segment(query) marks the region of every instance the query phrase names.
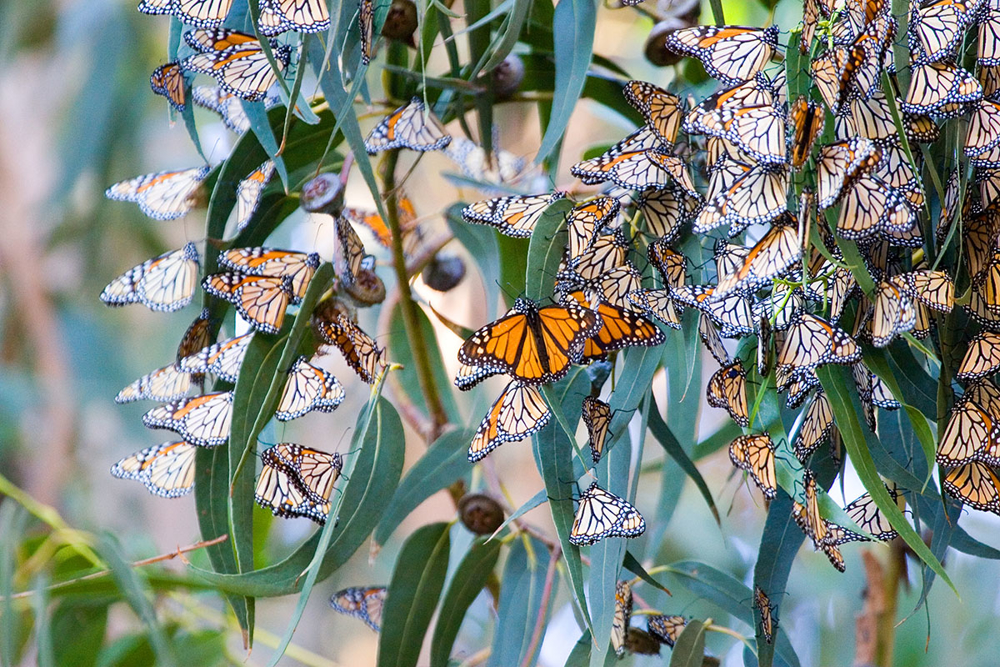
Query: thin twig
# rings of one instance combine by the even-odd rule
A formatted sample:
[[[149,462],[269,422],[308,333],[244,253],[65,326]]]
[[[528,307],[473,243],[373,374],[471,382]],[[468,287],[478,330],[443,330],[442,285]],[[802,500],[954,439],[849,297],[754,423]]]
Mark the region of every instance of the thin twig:
[[[224,534],[211,540],[201,541],[185,547],[178,547],[175,551],[132,562],[130,567],[140,567],[181,557],[183,561],[183,554],[216,545],[228,540],[228,534]],[[70,584],[102,578],[113,573],[109,568],[55,584],[46,588],[46,590],[57,590]],[[30,597],[38,591],[32,590],[11,595],[11,599],[21,599]]]
[[[539,610],[531,640],[523,661],[521,667],[530,667],[532,658],[541,639],[545,623],[546,611],[552,592],[557,563],[562,552],[558,544],[551,551]]]

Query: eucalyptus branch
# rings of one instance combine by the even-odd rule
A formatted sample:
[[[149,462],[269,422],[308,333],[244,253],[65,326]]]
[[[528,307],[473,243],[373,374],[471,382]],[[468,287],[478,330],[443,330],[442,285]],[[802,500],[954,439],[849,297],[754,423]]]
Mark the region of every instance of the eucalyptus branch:
[[[413,299],[403,246],[402,232],[398,211],[398,193],[395,186],[395,171],[398,160],[398,150],[392,150],[387,154],[384,164],[383,180],[386,213],[388,218],[387,222],[391,235],[393,260],[399,294],[400,308],[420,387],[432,419],[432,425],[430,431],[424,434],[428,442],[432,442],[437,438],[448,421],[437,386],[434,379],[427,347],[417,313],[417,306]]]

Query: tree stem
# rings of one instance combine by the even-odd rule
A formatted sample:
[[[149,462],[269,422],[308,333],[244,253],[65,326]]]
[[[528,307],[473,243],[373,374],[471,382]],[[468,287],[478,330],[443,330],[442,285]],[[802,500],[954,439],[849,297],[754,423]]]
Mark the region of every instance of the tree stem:
[[[410,286],[403,244],[402,232],[398,212],[398,195],[396,191],[395,170],[398,160],[398,150],[392,150],[387,155],[383,165],[383,178],[385,206],[387,217],[387,224],[391,233],[393,262],[399,291],[399,304],[420,387],[430,415],[432,424],[429,432],[424,434],[429,444],[438,438],[448,420],[433,374],[428,351]]]

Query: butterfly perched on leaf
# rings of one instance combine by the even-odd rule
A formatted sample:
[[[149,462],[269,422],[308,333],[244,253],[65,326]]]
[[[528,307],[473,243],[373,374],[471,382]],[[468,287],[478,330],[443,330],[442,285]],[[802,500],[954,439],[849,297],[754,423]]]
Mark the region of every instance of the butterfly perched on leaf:
[[[165,14],[173,15],[183,23],[203,28],[217,28],[225,21],[234,0],[141,0],[137,10],[143,13],[156,15]]]
[[[580,546],[591,545],[603,539],[611,537],[621,537],[634,538],[640,536],[645,530],[645,521],[636,508],[622,498],[599,487],[596,480],[581,496],[570,534],[569,543]]]
[[[253,338],[253,332],[222,341],[205,347],[198,351],[179,360],[178,365],[186,373],[211,373],[220,379],[230,383],[236,383],[240,369],[248,347]]]
[[[319,332],[324,341],[339,350],[350,367],[368,384],[373,384],[386,366],[384,349],[378,346],[376,342],[355,323],[345,315],[341,314],[331,321],[323,322],[319,328]]]
[[[563,302],[571,306],[578,305],[585,307],[598,316],[598,330],[585,341],[582,352],[582,360],[586,361],[606,358],[609,352],[632,346],[640,346],[647,347],[661,344],[665,339],[665,335],[655,324],[644,317],[621,306],[604,300],[588,299],[584,291],[574,291],[564,297]]]
[[[246,228],[259,205],[264,189],[272,177],[275,170],[275,165],[271,160],[267,160],[238,184],[236,192],[237,199],[236,208],[237,231],[241,231]]]
[[[799,461],[805,464],[816,449],[830,438],[832,433],[835,428],[833,412],[828,399],[824,391],[818,391],[809,406],[805,411],[799,425],[793,447],[794,452]]]
[[[626,650],[626,638],[629,628],[633,605],[631,586],[628,581],[620,580],[616,582],[615,603],[615,608],[612,622],[611,637],[612,647],[619,658],[624,657]]]
[[[293,279],[289,276],[280,277],[245,275],[233,272],[225,272],[206,276],[202,282],[203,289],[211,295],[228,301],[234,305],[238,314],[254,328],[262,333],[275,334],[279,332],[283,324],[287,307],[294,297]]]
[[[121,404],[141,400],[150,400],[164,402],[176,401],[186,397],[192,385],[192,376],[183,370],[177,362],[156,370],[138,379],[120,391],[115,398],[115,402]]]
[[[382,612],[384,607],[387,589],[383,587],[351,587],[339,591],[332,595],[329,602],[331,607],[337,612],[360,619],[374,631],[379,632],[382,624]]]
[[[707,403],[713,407],[726,409],[735,423],[744,428],[749,426],[749,417],[746,394],[746,374],[741,361],[738,359],[728,366],[724,366],[714,373],[709,381],[707,389]]]
[[[258,40],[253,35],[221,29],[198,30],[184,34],[185,41],[197,52],[181,61],[182,70],[212,75],[223,90],[243,100],[254,102],[263,101],[269,90],[277,81],[277,76],[284,73],[291,58],[291,48],[286,45],[272,45],[272,52],[277,65],[277,74],[268,60]]]
[[[176,360],[181,368],[192,373],[192,382],[200,386],[204,384],[204,374],[197,371],[192,372],[186,369],[179,363],[184,359],[200,351],[211,344],[213,331],[213,322],[210,309],[204,308],[199,316],[192,321],[178,345],[176,356]]]
[[[327,30],[330,26],[330,18],[328,6],[326,0],[259,0],[260,16],[260,27],[262,34],[269,36],[276,35],[286,31],[292,31],[302,33],[314,33]]]
[[[462,219],[469,223],[490,225],[504,235],[516,238],[529,238],[538,221],[551,204],[565,197],[565,193],[557,191],[556,192],[537,195],[500,197],[476,202],[465,207],[462,211]]]
[[[108,199],[119,201],[127,201],[136,203],[145,215],[158,220],[170,220],[184,216],[200,202],[199,194],[201,185],[211,169],[207,166],[177,171],[166,171],[143,175],[114,184],[106,190],[105,195]]]
[[[538,387],[514,380],[507,385],[481,422],[473,438],[468,453],[469,462],[476,462],[482,459],[497,447],[505,442],[518,441],[540,430],[550,419],[551,413]]]
[[[949,494],[975,509],[994,513],[1000,515],[1000,479],[992,468],[982,461],[973,460],[949,471],[947,475],[942,482],[942,486]]]
[[[734,179],[724,184],[715,191],[711,187],[704,205],[695,219],[693,230],[697,233],[705,233],[723,225],[729,224],[729,235],[734,236],[754,224],[764,224],[781,216],[787,209],[788,170],[782,166],[767,164],[753,166],[736,164],[737,170]]]
[[[512,308],[500,319],[476,331],[460,348],[458,358],[464,364],[501,369],[512,377],[528,384],[543,384],[557,381],[567,374],[571,365],[581,357],[585,342],[599,331],[602,324],[598,315],[589,309],[577,304],[539,307],[535,302],[519,297]]]
[[[184,441],[164,442],[165,443],[144,449],[120,460],[111,469],[111,474],[117,478],[134,480],[144,484],[150,493],[167,498],[180,497],[190,492],[194,485],[194,466],[195,446]]]
[[[624,88],[624,95],[629,104],[642,114],[647,126],[652,130],[663,145],[668,148],[672,147],[676,140],[682,119],[683,104],[679,97],[648,82],[632,80],[627,83]]]
[[[686,626],[687,620],[682,616],[670,616],[659,614],[647,615],[647,630],[652,635],[660,642],[669,646],[673,647],[677,639]]]
[[[566,223],[569,239],[568,247],[569,257],[571,262],[582,256],[597,236],[607,225],[615,220],[620,209],[620,204],[616,199],[606,196],[601,196],[573,207],[566,215]]]
[[[250,122],[239,98],[217,85],[213,86],[200,85],[193,88],[192,93],[192,98],[196,104],[217,113],[226,127],[238,134],[242,134],[250,130]],[[275,95],[272,88],[265,95],[263,102],[266,111],[280,103],[280,98]]]
[[[749,80],[767,64],[777,48],[778,26],[765,29],[736,26],[697,26],[673,31],[667,39],[666,47],[679,54],[694,57],[701,61],[709,75],[727,85],[734,85]]]
[[[734,338],[752,335],[755,331],[754,320],[749,301],[741,294],[733,294],[718,300],[712,298],[714,293],[714,287],[691,285],[684,285],[671,291],[675,300],[683,305],[698,309],[708,316],[715,325],[721,328],[721,336],[729,338]]]
[[[813,542],[815,549],[823,551],[832,565],[840,572],[845,572],[845,563],[839,547],[843,544],[854,541],[869,541],[867,537],[846,529],[822,517],[819,505],[819,492],[815,476],[809,468],[804,471],[804,487],[805,505],[793,500],[793,520]]]
[[[153,311],[164,312],[173,312],[185,307],[193,297],[199,269],[199,255],[193,243],[188,243],[181,249],[166,253],[146,261],[124,273],[106,286],[100,296],[101,301],[110,306],[121,306],[134,303],[140,303]]]
[[[876,143],[863,137],[855,137],[850,139],[822,146],[817,157],[817,204],[820,209],[825,209],[834,205],[842,199],[842,195],[852,188],[857,179],[864,173],[870,173],[880,160],[881,153]]]
[[[774,614],[775,609],[766,593],[760,586],[755,586],[754,593],[754,604],[760,617],[761,633],[766,643],[771,644],[777,627],[777,619]]]
[[[601,459],[611,420],[611,410],[609,405],[595,397],[589,396],[584,398],[582,409],[582,418],[587,429],[593,461],[596,465]]]
[[[751,293],[787,272],[801,256],[801,249],[795,217],[786,212],[782,219],[771,227],[749,251],[739,266],[732,272],[720,276],[712,296],[712,300],[719,300],[732,293]]]
[[[182,71],[178,63],[173,62],[158,66],[150,76],[150,84],[152,91],[156,94],[164,96],[176,111],[183,112],[186,105],[186,98],[187,84]]]
[[[777,492],[777,484],[775,472],[775,446],[767,432],[759,435],[744,435],[737,438],[730,444],[729,451],[731,461],[737,468],[748,473],[767,499],[775,499]]]
[[[172,430],[177,433],[187,442],[197,446],[212,447],[224,444],[228,439],[230,434],[233,402],[233,391],[211,393],[156,407],[144,414],[142,420],[144,425],[148,428]]]
[[[423,152],[444,149],[453,139],[445,130],[435,115],[425,107],[424,103],[419,97],[414,97],[409,104],[399,108],[380,122],[369,134],[364,141],[367,152],[372,155],[383,151],[401,148]]]
[[[965,464],[973,460],[981,460],[993,464],[1000,463],[1000,442],[997,437],[997,425],[1000,421],[1000,392],[991,381],[985,379],[970,383],[963,395],[950,410],[948,421],[941,435],[936,452],[936,462],[945,467],[953,467]]]
[[[845,513],[862,529],[880,541],[889,541],[898,536],[898,532],[894,529],[876,505],[870,494],[866,492],[850,503],[844,509]],[[893,503],[898,503],[900,495],[894,483],[891,487],[885,486]]]
[[[320,256],[316,253],[307,253],[264,247],[251,247],[247,248],[235,248],[225,251],[219,255],[219,266],[249,276],[258,276],[274,278],[290,277],[293,296],[291,302],[296,303],[304,297],[309,284],[320,263]]]
[[[900,104],[901,109],[906,113],[927,115],[938,118],[950,118],[965,114],[966,106],[983,98],[982,86],[974,76],[951,61],[930,62],[925,60],[918,60],[911,65],[911,81],[905,98]]]
[[[860,348],[851,336],[841,329],[811,314],[801,312],[794,317],[790,327],[785,333],[784,341],[777,354],[777,365],[794,371],[815,370],[818,366],[829,363],[842,364],[851,364],[861,359],[862,353]]]
[[[345,393],[344,388],[334,375],[315,366],[303,356],[297,359],[290,370],[276,409],[275,416],[279,421],[290,421],[315,410],[326,412],[333,412],[344,399]]]
[[[255,490],[255,501],[276,516],[288,518],[301,517],[308,518],[321,525],[325,524],[330,511],[330,497],[334,484],[339,477],[343,467],[342,456],[303,447],[292,443],[280,443],[261,453],[263,465]]]

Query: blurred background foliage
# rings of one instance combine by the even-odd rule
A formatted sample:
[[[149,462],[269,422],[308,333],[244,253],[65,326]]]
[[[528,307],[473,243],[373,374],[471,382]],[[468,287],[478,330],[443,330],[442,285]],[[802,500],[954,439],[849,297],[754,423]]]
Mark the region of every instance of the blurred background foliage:
[[[119,458],[155,442],[139,422],[143,407],[112,405],[118,390],[172,355],[189,321],[136,309],[108,310],[96,299],[102,287],[124,268],[206,234],[200,214],[167,224],[146,218],[134,207],[106,201],[106,185],[133,175],[200,163],[184,126],[145,85],[150,71],[165,61],[170,22],[137,13],[134,0],[0,2],[0,325],[4,329],[0,371],[0,597],[0,662],[5,665],[149,665],[169,655],[179,665],[268,664],[297,602],[295,595],[258,600],[254,652],[245,655],[240,630],[222,595],[186,575],[183,561],[208,568],[204,550],[177,553],[200,539],[193,496],[167,501],[149,496],[139,485],[111,479],[107,469]],[[647,510],[648,533],[629,549],[649,565],[699,560],[749,586],[765,515],[733,477],[724,448],[695,459],[723,516],[719,527],[698,491],[658,447],[646,447],[636,504]],[[895,665],[997,664],[1000,565],[949,549],[944,563],[959,595],[939,584],[931,590],[926,608],[910,615],[921,594],[920,568],[910,568],[900,594]],[[905,563],[898,545],[846,549],[848,572],[834,573],[821,554],[801,551],[782,597],[781,623],[802,665],[849,665],[853,661],[855,622],[867,584],[862,552],[886,564]],[[351,584],[388,584],[399,549],[417,528],[454,520],[452,499],[443,490],[427,499],[387,539],[372,563],[365,547],[314,591],[281,664],[332,665],[374,664],[378,637],[356,621],[330,612],[328,594]],[[691,60],[661,68],[646,60],[643,47],[661,11],[651,0],[637,9],[599,8],[594,51],[633,77],[701,98],[715,87]],[[609,104],[586,98],[576,108],[561,148],[563,160],[538,181],[542,189],[566,184],[568,164],[618,140],[636,124],[619,97]],[[661,372],[653,379],[653,393],[689,447],[724,427],[720,411],[696,411],[710,368],[689,385]],[[262,438],[345,450],[368,395],[362,386],[332,415],[263,432]],[[442,156],[430,155],[407,183],[420,217],[445,230],[444,214],[454,202],[478,197],[439,176],[454,169]],[[744,619],[725,614],[706,592],[679,584],[674,575],[658,575],[675,594],[671,597],[641,583],[636,590],[653,608],[726,624],[745,636],[754,634]],[[494,120],[503,149],[532,158],[542,139],[532,92],[495,107]],[[582,632],[564,585],[557,589],[537,664],[564,665]],[[512,509],[519,507],[543,488],[527,444],[507,446],[493,455]],[[312,529],[303,522],[277,522],[256,510],[255,561],[260,568],[286,557]],[[801,15],[800,0],[781,0],[772,7],[748,0],[721,0],[728,24],[796,26]],[[452,654],[471,665],[494,631],[492,598],[484,591],[473,602]],[[416,281],[422,300],[463,323],[488,321],[479,284],[469,280],[444,298]],[[274,238],[332,253],[332,229],[298,214]],[[214,117],[198,111],[201,147],[212,165],[227,157],[235,140]],[[743,645],[729,636],[709,632],[706,648],[726,665],[743,664]],[[975,512],[961,523],[976,539],[999,547],[997,517]],[[488,403],[483,391],[457,397],[466,423],[474,426]],[[68,593],[47,590],[53,581],[108,571]],[[419,435],[406,427],[406,469],[426,451]],[[360,178],[351,181],[347,203],[371,208],[372,198]],[[550,515],[543,505],[524,519],[553,535]],[[441,336],[442,354],[452,375],[458,338]],[[666,649],[661,657],[629,656],[624,663],[652,666],[671,659]],[[858,480],[848,475],[843,484],[846,501],[862,492]],[[435,49],[427,72],[445,71],[447,56]],[[132,569],[126,563],[166,555],[164,562]],[[599,74],[587,83],[592,98],[604,95]],[[469,545],[471,534],[453,525],[452,541]],[[385,75],[377,65],[368,72],[373,92]],[[472,488],[484,485],[479,475],[463,474]],[[712,15],[706,0],[702,22]],[[469,253],[453,249],[471,265]],[[465,15],[460,1],[451,10]]]

